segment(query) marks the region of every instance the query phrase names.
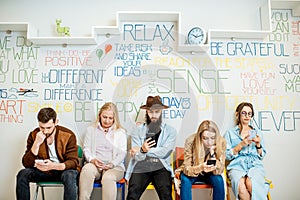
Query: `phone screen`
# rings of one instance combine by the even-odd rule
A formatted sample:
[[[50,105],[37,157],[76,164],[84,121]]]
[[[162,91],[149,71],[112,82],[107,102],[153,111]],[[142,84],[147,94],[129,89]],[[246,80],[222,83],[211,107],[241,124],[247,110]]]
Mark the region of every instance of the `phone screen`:
[[[216,160],[207,160],[207,165],[216,165]]]

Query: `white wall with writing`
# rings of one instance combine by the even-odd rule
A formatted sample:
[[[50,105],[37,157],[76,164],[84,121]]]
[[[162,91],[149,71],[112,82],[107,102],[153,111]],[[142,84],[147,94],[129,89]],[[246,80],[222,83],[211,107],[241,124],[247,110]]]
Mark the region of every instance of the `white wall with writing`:
[[[147,95],[161,95],[164,104],[171,106],[163,114],[164,119],[178,130],[177,146],[183,146],[185,138],[196,131],[200,122],[205,119],[211,119],[217,122],[222,134],[234,124],[234,108],[242,101],[248,101],[253,103],[255,110],[253,124],[263,131],[267,147],[267,155],[264,160],[267,176],[273,181],[274,187],[271,191],[272,199],[297,199],[300,195],[297,184],[300,177],[297,172],[300,140],[300,105],[299,101],[300,83],[299,75],[300,71],[299,55],[300,49],[300,17],[292,16],[291,10],[271,10],[272,32],[262,40],[256,39],[222,39],[212,38],[209,42],[210,48],[205,52],[181,52],[178,43],[181,39],[185,40],[188,30],[194,26],[201,26],[206,30],[212,29],[233,30],[248,30],[260,28],[258,7],[262,1],[233,1],[234,5],[218,1],[192,1],[183,3],[179,1],[162,2],[155,0],[145,6],[139,1],[119,1],[107,2],[94,0],[84,4],[77,1],[54,1],[41,3],[33,1],[6,1],[1,2],[0,16],[0,123],[1,131],[0,149],[3,154],[2,165],[0,169],[0,199],[14,199],[16,174],[22,167],[21,158],[25,150],[27,136],[37,125],[36,115],[39,109],[46,106],[51,106],[57,111],[60,124],[73,130],[77,135],[78,143],[81,144],[85,128],[94,121],[98,109],[107,101],[113,101],[117,105],[122,124],[130,134],[135,125],[145,114],[138,108],[145,103]],[[62,19],[62,25],[70,27],[71,37],[90,37],[92,26],[119,26],[121,34],[108,37],[96,36],[97,43],[92,45],[36,45],[27,40],[27,31],[6,31],[1,23],[28,22],[37,29],[39,37],[57,37],[55,19]],[[181,23],[172,19],[153,21],[146,20],[147,11],[176,12],[180,13]],[[145,11],[145,20],[129,18],[117,24],[117,11]],[[59,199],[62,194],[61,189],[50,189],[47,191],[60,191],[47,193],[48,198]],[[142,199],[152,199],[155,193],[147,191]]]

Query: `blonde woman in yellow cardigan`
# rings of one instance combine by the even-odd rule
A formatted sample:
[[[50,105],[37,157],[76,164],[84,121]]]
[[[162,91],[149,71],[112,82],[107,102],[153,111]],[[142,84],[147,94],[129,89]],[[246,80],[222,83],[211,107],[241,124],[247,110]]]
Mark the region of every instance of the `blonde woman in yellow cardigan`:
[[[225,194],[224,183],[222,175],[224,169],[225,163],[225,158],[226,142],[219,132],[217,125],[213,121],[209,120],[205,120],[199,125],[197,133],[193,134],[186,139],[184,149],[184,161],[179,171],[181,171],[180,176],[181,181],[180,194],[182,200],[192,200],[192,191],[191,193],[192,184],[197,181],[203,181],[208,183],[213,186],[213,200],[221,200],[225,198]]]

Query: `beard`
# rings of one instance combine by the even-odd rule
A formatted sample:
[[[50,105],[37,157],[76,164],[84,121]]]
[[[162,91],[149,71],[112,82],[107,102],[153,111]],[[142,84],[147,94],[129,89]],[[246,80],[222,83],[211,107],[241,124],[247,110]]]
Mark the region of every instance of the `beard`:
[[[160,127],[162,122],[162,115],[160,115],[160,116],[157,120],[153,121],[150,119],[148,115],[147,114],[147,118],[148,132],[151,133],[159,133],[161,129]]]
[[[55,127],[51,133],[45,134],[43,134],[47,137],[45,139],[49,138],[56,130],[56,125]]]

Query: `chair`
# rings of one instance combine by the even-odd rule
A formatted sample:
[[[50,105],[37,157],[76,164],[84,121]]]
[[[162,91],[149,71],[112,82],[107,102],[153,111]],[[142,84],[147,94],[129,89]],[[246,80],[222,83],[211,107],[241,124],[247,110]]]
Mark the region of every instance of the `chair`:
[[[61,182],[36,182],[36,190],[34,198],[34,200],[37,200],[39,188],[41,188],[42,194],[42,199],[45,200],[44,189],[44,187],[63,187],[63,183]],[[78,145],[78,156],[80,161],[80,163],[83,158],[83,152],[81,146]]]
[[[184,160],[184,148],[180,147],[176,147],[175,150],[175,165],[176,169],[181,166]],[[211,189],[213,188],[212,185],[209,184],[204,182],[199,181],[195,182],[192,186],[192,189]],[[175,192],[175,198],[176,200],[180,200],[180,196],[178,195],[176,191]]]

